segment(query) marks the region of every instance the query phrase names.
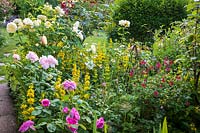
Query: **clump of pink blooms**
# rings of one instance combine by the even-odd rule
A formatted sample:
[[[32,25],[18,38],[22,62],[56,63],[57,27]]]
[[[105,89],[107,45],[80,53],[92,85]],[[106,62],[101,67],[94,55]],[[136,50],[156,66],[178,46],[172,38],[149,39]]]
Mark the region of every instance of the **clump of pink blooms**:
[[[65,80],[62,84],[65,90],[75,90],[76,88],[76,83],[73,81],[66,80],[66,82]]]
[[[78,127],[78,121],[80,120],[80,116],[78,110],[77,112],[76,108],[72,108],[70,112],[69,116],[66,117],[66,122],[68,126],[68,128],[71,132],[76,133],[77,133]]]
[[[44,56],[40,57],[39,62],[43,68],[44,69],[48,69],[50,67],[54,68],[56,64],[57,65],[58,65],[58,61],[51,55],[47,55],[49,56]]]
[[[26,59],[28,59],[33,63],[39,60],[39,59],[36,53],[31,51],[30,50],[26,56]]]
[[[25,132],[30,128],[35,131],[36,129],[34,127],[34,122],[30,120],[24,122],[23,123],[20,127],[18,131],[23,133],[24,132]]]

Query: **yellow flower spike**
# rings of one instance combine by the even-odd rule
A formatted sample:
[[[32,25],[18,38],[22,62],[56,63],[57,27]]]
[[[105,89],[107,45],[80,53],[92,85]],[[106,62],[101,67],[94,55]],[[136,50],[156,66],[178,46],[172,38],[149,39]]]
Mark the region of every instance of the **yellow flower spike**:
[[[33,116],[29,116],[28,118],[29,120],[33,120],[37,117]]]
[[[20,109],[26,109],[27,107],[27,105],[26,104],[22,104],[20,107]]]
[[[27,93],[27,96],[33,98],[34,98],[34,93]]]
[[[60,97],[58,93],[57,92],[54,94],[55,98],[58,98],[59,100]]]
[[[34,104],[35,101],[34,98],[28,98],[27,101],[29,104]]]
[[[21,112],[23,113],[21,114],[26,115],[31,114],[27,111],[25,110]]]
[[[33,89],[34,87],[35,86],[31,83],[29,86],[29,89]]]
[[[84,97],[85,99],[89,99],[90,98],[90,94],[85,94]]]
[[[27,110],[31,115],[32,111],[34,111],[34,107],[29,107]]]
[[[34,94],[34,90],[33,89],[29,89],[28,88],[27,93],[30,93]]]
[[[63,96],[66,94],[65,90],[61,89],[63,90],[60,90],[60,95]]]
[[[65,44],[61,41],[56,45],[59,47],[63,47],[64,45]]]

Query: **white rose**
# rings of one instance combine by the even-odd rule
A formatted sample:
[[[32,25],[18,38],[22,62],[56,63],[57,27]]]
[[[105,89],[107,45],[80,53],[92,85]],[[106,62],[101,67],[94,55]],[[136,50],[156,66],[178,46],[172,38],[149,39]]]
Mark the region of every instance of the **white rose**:
[[[17,25],[13,22],[9,22],[11,23],[8,23],[6,28],[8,33],[15,33],[17,30]]]
[[[42,20],[38,19],[33,21],[35,27],[36,26],[40,26],[41,22],[41,21]]]
[[[25,18],[23,21],[24,24],[26,25],[33,26],[33,21],[29,18]]]
[[[56,7],[55,8],[56,12],[61,16],[63,16],[65,13],[63,9],[62,9],[58,6]]]
[[[14,22],[16,24],[18,24],[22,22],[22,20],[20,19],[14,19],[13,23]]]
[[[79,31],[77,34],[77,35],[82,41],[84,38],[82,32],[83,31]]]
[[[43,20],[41,21],[46,21],[47,19],[48,18],[44,15],[39,15],[38,14],[37,19]]]
[[[41,43],[42,44],[47,45],[47,37],[43,35],[40,39]]]
[[[46,22],[44,23],[46,24],[44,24],[46,28],[49,28],[53,25],[48,21]]]
[[[49,5],[47,2],[44,6],[44,10],[51,11],[52,9],[52,5]]]

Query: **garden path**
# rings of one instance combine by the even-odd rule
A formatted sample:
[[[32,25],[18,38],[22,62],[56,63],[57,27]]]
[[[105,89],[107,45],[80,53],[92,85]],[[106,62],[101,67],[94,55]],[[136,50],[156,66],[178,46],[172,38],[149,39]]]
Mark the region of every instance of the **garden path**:
[[[17,133],[16,124],[16,118],[14,109],[13,105],[12,100],[9,94],[9,88],[7,84],[5,82],[4,84],[0,84],[0,133]]]

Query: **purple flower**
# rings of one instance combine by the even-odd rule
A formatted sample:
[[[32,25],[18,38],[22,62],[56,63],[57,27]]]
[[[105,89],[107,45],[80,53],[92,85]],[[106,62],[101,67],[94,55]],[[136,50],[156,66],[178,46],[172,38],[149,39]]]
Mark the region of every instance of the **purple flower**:
[[[80,116],[78,111],[74,108],[72,108],[70,113],[70,117],[76,120],[80,120]]]
[[[45,107],[49,107],[50,105],[50,100],[48,99],[43,99],[41,102],[42,106]]]
[[[77,133],[76,132],[78,128],[78,121],[77,120],[67,116],[66,118],[66,122],[70,131],[72,131],[73,133]]]
[[[96,123],[96,127],[99,128],[103,128],[104,126],[104,118],[103,117],[99,117],[101,118],[97,119]]]
[[[34,127],[34,122],[30,120],[24,122],[23,123],[20,127],[18,131],[21,132],[25,132],[30,128],[35,131],[36,129]]]
[[[72,90],[76,89],[76,83],[73,81],[71,81],[67,80],[62,83],[62,84],[65,90]]]
[[[30,61],[33,63],[39,60],[39,59],[36,53],[31,51],[28,51],[30,52],[26,55],[26,59],[32,60]]]
[[[69,111],[68,107],[64,107],[62,111],[64,112],[62,113],[68,113],[68,109]]]

